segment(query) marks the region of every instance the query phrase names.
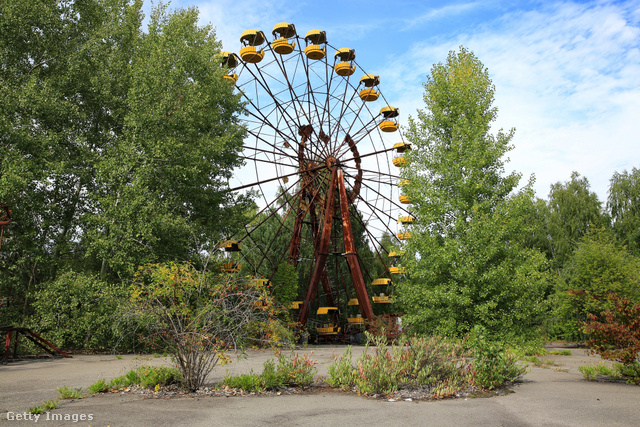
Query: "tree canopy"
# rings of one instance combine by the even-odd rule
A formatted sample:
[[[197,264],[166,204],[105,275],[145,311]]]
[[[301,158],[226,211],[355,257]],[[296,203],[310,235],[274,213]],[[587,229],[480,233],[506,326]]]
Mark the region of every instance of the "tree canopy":
[[[223,81],[219,59],[220,45],[211,26],[199,26],[196,8],[169,11],[163,4],[153,9],[146,33],[142,28],[142,1],[116,0],[91,0],[79,2],[7,0],[0,5],[0,112],[0,200],[12,207],[14,224],[6,230],[0,261],[0,294],[13,297],[20,307],[28,308],[27,294],[56,277],[59,270],[72,270],[101,275],[104,280],[121,283],[132,276],[137,266],[150,262],[181,260],[195,261],[235,225],[234,220],[246,206],[226,189],[233,166],[238,166],[244,131],[238,117],[243,105],[231,87]]]
[[[504,155],[511,149],[510,142],[514,131],[489,133],[498,111],[493,105],[494,89],[487,70],[472,52],[462,47],[458,52],[450,52],[445,63],[436,64],[426,78],[424,100],[427,109],[418,112],[417,119],[410,118],[406,136],[415,149],[408,155],[409,163],[401,173],[409,182],[405,191],[410,197],[417,220],[412,239],[408,243],[406,261],[409,267],[409,278],[398,287],[407,323],[420,332],[443,332],[456,335],[467,333],[476,325],[484,326],[493,334],[509,333],[523,336],[538,324],[543,311],[544,279],[542,272],[546,262],[541,252],[522,246],[527,225],[522,219],[534,209],[533,192],[528,188],[514,195],[520,176],[516,173],[504,175]]]

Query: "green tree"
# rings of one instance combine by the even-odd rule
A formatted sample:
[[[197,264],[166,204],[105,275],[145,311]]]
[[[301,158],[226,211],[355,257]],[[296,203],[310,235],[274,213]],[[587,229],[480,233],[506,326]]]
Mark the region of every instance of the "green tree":
[[[613,229],[618,239],[625,244],[632,253],[640,256],[640,170],[632,168],[631,172],[624,171],[621,173],[615,172],[610,180],[609,195],[607,203],[607,207],[611,216],[613,224]]]
[[[262,324],[274,321],[273,302],[261,282],[235,277],[215,277],[211,274],[199,272],[187,264],[151,264],[140,268],[135,275],[128,308],[123,314],[123,318],[133,320],[141,325],[151,338],[158,340],[173,355],[175,365],[181,372],[183,385],[191,391],[195,391],[202,385],[213,368],[220,362],[225,363],[231,360],[226,355],[227,350],[240,348],[249,340],[251,327],[255,324]]]
[[[552,266],[558,270],[566,263],[575,249],[579,240],[588,233],[591,226],[604,226],[608,221],[603,214],[601,203],[594,192],[590,191],[590,186],[586,177],[581,177],[576,171],[571,174],[571,180],[565,183],[558,183],[551,185],[548,204],[549,211],[548,228],[551,239],[552,259]]]
[[[406,323],[422,333],[439,332],[458,335],[466,334],[476,325],[485,326],[491,335],[526,335],[541,323],[541,316],[544,312],[545,260],[541,252],[524,246],[525,234],[531,231],[524,219],[534,208],[533,191],[529,187],[510,197],[520,178],[518,174],[503,175],[504,163],[503,157],[509,150],[513,131],[490,134],[490,127],[497,114],[497,109],[493,107],[494,87],[485,68],[472,52],[462,47],[459,52],[450,52],[446,62],[434,65],[424,86],[426,110],[418,111],[417,119],[410,118],[406,136],[415,148],[408,156],[409,163],[401,173],[410,182],[405,191],[412,201],[417,220],[403,262],[409,266],[409,278],[398,286]]]
[[[610,295],[629,300],[635,303],[640,303],[640,260],[632,255],[618,243],[610,230],[600,228],[591,230],[579,241],[576,249],[561,274],[561,281],[556,290],[556,307],[555,311],[558,321],[556,333],[567,340],[582,341],[585,337],[582,331],[582,323],[589,321],[589,315],[599,316],[603,311],[613,309],[614,305],[611,301]]]
[[[0,200],[12,206],[15,222],[6,231],[6,240],[0,259],[0,295],[15,297],[17,311],[2,311],[13,321],[31,310],[28,296],[67,271],[82,272],[122,286],[131,278],[137,266],[152,261],[199,260],[204,252],[213,250],[221,237],[239,224],[246,201],[226,191],[232,168],[240,164],[238,155],[245,132],[238,119],[243,106],[230,85],[223,83],[218,58],[220,47],[211,26],[199,26],[197,9],[169,11],[163,6],[154,7],[146,33],[142,31],[141,0],[94,0],[67,2],[6,0],[0,4],[0,146]]]

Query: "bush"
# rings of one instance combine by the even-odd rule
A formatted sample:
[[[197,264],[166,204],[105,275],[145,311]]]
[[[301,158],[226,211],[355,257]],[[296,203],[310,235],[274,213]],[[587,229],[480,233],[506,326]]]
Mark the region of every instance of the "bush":
[[[478,387],[489,390],[493,389],[507,382],[514,381],[526,372],[526,367],[519,365],[517,359],[514,354],[507,352],[504,344],[494,341],[489,341],[486,337],[486,332],[484,328],[480,326],[475,326],[469,337],[468,344],[473,356],[474,382]]]
[[[226,354],[226,350],[243,346],[253,326],[275,322],[275,311],[273,302],[262,282],[245,278],[226,276],[215,277],[196,271],[190,264],[153,264],[140,268],[134,277],[129,306],[125,316],[141,325],[153,340],[160,342],[173,357],[180,372],[183,384],[189,390],[194,391],[202,386],[207,376],[218,363],[226,363],[230,360]]]
[[[113,347],[118,339],[112,328],[118,308],[118,297],[124,293],[118,286],[108,284],[94,276],[82,273],[77,273],[69,271],[58,276],[55,280],[41,285],[31,296],[36,314],[28,320],[28,325],[60,348],[84,348],[105,349]]]
[[[375,350],[371,353],[369,344],[354,366],[351,361],[352,355],[350,348],[329,367],[329,376],[327,381],[331,386],[346,389],[355,388],[359,393],[370,394],[376,393],[389,394],[401,389],[425,389],[435,397],[442,397],[454,394],[465,387],[470,374],[469,365],[463,355],[463,348],[460,342],[439,337],[407,339],[401,336],[397,345],[388,348],[385,336],[376,336],[366,333],[369,342],[375,344]]]
[[[640,385],[640,362],[634,362],[636,363],[624,364],[615,364],[614,367],[615,371],[621,376],[625,377],[627,383],[631,384]]]
[[[619,361],[626,365],[636,363],[640,354],[640,304],[632,304],[630,300],[618,297],[612,294],[608,299],[614,304],[611,309],[603,311],[600,317],[590,314],[589,321],[583,324],[584,332],[589,335],[586,345],[595,353],[606,359]]]
[[[633,302],[640,302],[640,260],[632,256],[625,248],[618,245],[609,231],[597,230],[590,233],[579,242],[578,247],[562,273],[562,279],[558,287],[556,297],[557,334],[565,340],[582,341],[588,338],[584,335],[583,324],[590,321],[590,316],[598,316],[604,311],[614,309],[614,302],[612,296],[627,299]]]

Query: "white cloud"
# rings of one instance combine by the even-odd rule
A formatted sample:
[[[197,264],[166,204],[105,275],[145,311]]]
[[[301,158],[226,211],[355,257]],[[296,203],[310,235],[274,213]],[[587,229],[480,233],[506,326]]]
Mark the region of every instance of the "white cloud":
[[[601,200],[605,199],[609,179],[614,171],[637,166],[640,158],[640,121],[636,119],[640,106],[640,29],[638,25],[638,6],[632,3],[613,4],[596,2],[588,4],[557,3],[535,11],[510,13],[488,23],[468,34],[459,34],[447,40],[424,40],[394,60],[393,65],[384,70],[385,94],[396,94],[394,102],[410,113],[422,107],[422,90],[417,94],[418,82],[424,81],[433,63],[445,60],[448,51],[463,45],[471,49],[488,68],[496,88],[496,105],[499,109],[498,127],[509,128],[516,127],[515,150],[510,153],[511,162],[507,167],[524,173],[525,177],[534,172],[537,177],[536,189],[539,197],[546,197],[551,183],[568,180],[573,169],[586,176]]]

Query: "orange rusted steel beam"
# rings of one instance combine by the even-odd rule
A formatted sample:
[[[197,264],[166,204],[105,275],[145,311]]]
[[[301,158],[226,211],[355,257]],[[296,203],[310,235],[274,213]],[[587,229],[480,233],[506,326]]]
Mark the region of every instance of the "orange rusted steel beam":
[[[322,231],[318,241],[318,249],[316,252],[316,261],[302,306],[298,318],[298,323],[305,327],[307,322],[311,304],[316,294],[318,283],[321,279],[324,271],[331,237],[331,230],[334,208],[335,191],[337,175],[336,168],[332,168],[332,175],[327,197],[325,201],[325,207]]]
[[[367,293],[363,275],[358,260],[350,219],[349,206],[343,174],[340,169],[337,174],[340,204],[342,217],[342,224],[345,247],[346,258],[349,266],[353,284],[359,304],[360,310],[363,317],[370,321],[374,320],[375,316]]]

